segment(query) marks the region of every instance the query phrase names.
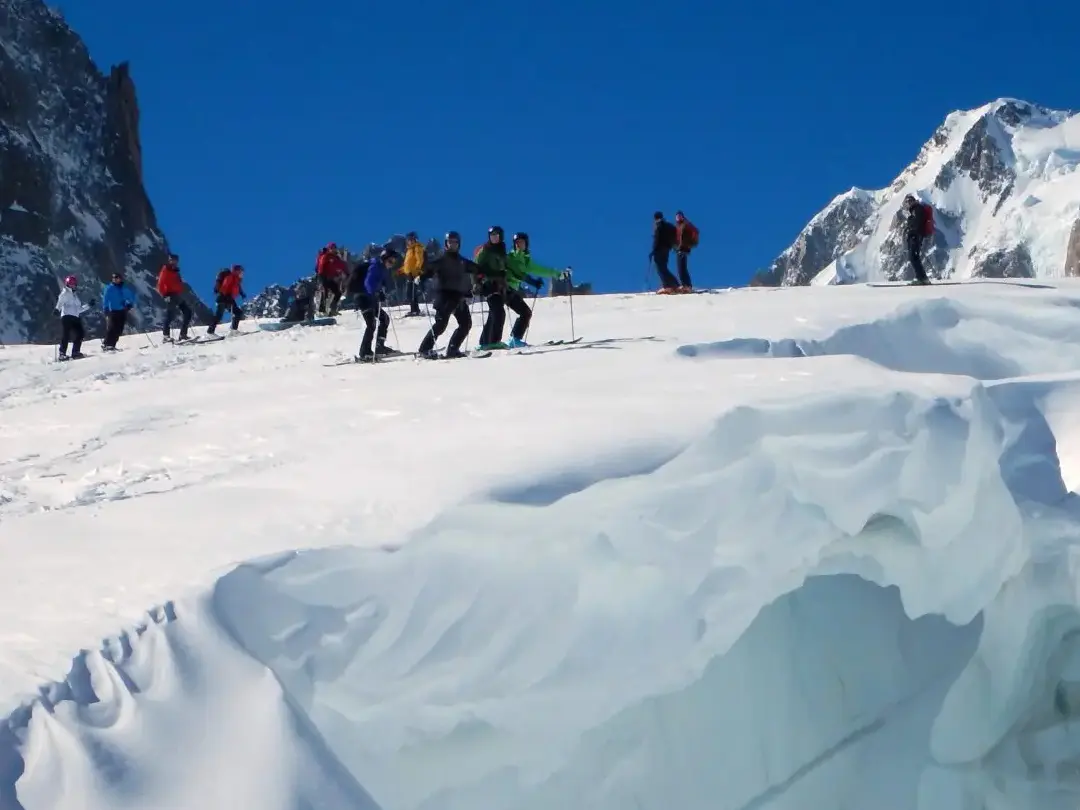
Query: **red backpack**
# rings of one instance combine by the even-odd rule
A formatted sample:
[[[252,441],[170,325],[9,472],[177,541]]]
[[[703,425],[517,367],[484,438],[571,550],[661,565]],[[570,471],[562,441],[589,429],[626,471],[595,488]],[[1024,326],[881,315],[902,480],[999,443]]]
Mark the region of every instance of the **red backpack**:
[[[217,295],[221,293],[221,286],[226,277],[230,274],[231,270],[228,268],[220,270],[216,277],[214,285],[214,291]]]
[[[698,246],[699,240],[699,230],[693,223],[688,220],[684,220],[684,231],[686,238],[685,242],[689,247],[694,248]]]
[[[934,209],[932,205],[924,203],[922,204],[925,214],[923,228],[923,237],[932,237],[935,231],[934,214]]]

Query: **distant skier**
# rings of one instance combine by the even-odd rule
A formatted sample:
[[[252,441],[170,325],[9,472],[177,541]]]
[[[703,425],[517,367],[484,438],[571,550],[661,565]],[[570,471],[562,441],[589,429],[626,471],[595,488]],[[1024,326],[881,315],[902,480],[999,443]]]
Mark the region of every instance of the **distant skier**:
[[[528,233],[518,232],[513,235],[513,250],[507,255],[507,281],[506,306],[518,315],[511,330],[511,337],[507,344],[511,349],[526,346],[524,339],[531,323],[532,311],[519,289],[523,283],[534,288],[538,292],[543,285],[542,277],[551,278],[561,278],[567,276],[566,271],[549,268],[533,262],[530,254]],[[488,336],[501,340],[501,332],[497,335]]]
[[[54,311],[61,319],[61,327],[62,331],[57,358],[61,361],[82,358],[81,346],[85,332],[81,317],[95,302],[84,305],[75,290],[77,286],[77,278],[73,275],[68,275],[64,281],[64,286],[59,294]],[[69,359],[67,351],[70,339],[72,352]]]
[[[166,303],[166,309],[164,317],[162,341],[171,342],[170,329],[175,309],[180,311],[181,322],[178,340],[182,342],[190,339],[188,335],[188,330],[193,314],[191,309],[181,298],[184,291],[184,284],[182,280],[178,263],[179,259],[178,254],[169,254],[167,261],[160,269],[157,281],[157,290]]]
[[[479,346],[480,350],[506,349],[507,345],[501,341],[506,318],[505,309],[507,293],[507,254],[504,229],[500,226],[496,225],[489,228],[487,242],[477,248],[474,254],[475,263],[479,267],[476,277],[477,293],[487,300],[488,314],[481,331]]]
[[[921,285],[929,285],[930,281],[925,271],[922,260],[922,253],[924,241],[933,234],[933,209],[931,205],[920,203],[913,194],[907,194],[903,201],[903,211],[899,213],[904,218],[903,223],[905,239],[909,259],[915,276],[914,283]]]
[[[407,279],[409,286],[409,299],[410,309],[406,317],[419,317],[423,315],[419,307],[419,295],[420,289],[418,281],[424,267],[425,257],[425,250],[418,238],[417,232],[409,232],[406,237],[406,245],[404,262],[401,272]]]
[[[215,280],[214,291],[216,295],[216,309],[207,331],[207,335],[214,335],[218,325],[227,309],[231,312],[231,321],[230,332],[236,333],[240,322],[246,315],[237,302],[237,299],[246,298],[242,285],[244,269],[241,265],[237,264],[220,270]]]
[[[102,297],[102,307],[105,317],[105,335],[102,341],[102,351],[116,351],[117,343],[125,328],[129,311],[134,307],[135,297],[134,293],[124,282],[122,274],[118,272],[112,275],[110,284],[105,287]]]
[[[657,293],[664,294],[670,294],[679,291],[679,282],[671,273],[668,267],[671,250],[675,247],[677,240],[677,230],[673,224],[665,220],[662,212],[658,211],[654,213],[653,242],[650,258],[655,264],[662,285]]]
[[[390,269],[398,258],[398,254],[392,249],[383,249],[380,254],[369,261],[364,278],[363,289],[356,297],[357,308],[365,321],[365,329],[358,354],[356,358],[357,362],[373,362],[381,355],[397,354],[395,350],[388,348],[385,343],[390,323],[389,316],[382,305],[385,300],[384,287],[390,275]],[[373,337],[375,342],[374,352],[372,346]]]
[[[678,211],[675,216],[676,230],[675,248],[676,252],[677,269],[680,285],[680,292],[691,292],[693,287],[688,267],[688,258],[691,251],[698,246],[699,232],[697,227],[687,219],[682,211]]]
[[[314,311],[313,295],[311,290],[312,284],[308,279],[302,279],[296,286],[296,290],[290,297],[287,304],[285,313],[281,320],[282,323],[295,323],[313,319]]]
[[[342,293],[342,282],[348,269],[347,264],[341,255],[335,243],[330,243],[325,247],[321,249],[317,258],[316,271],[321,290],[319,308],[320,314],[338,315],[338,307]]]
[[[474,274],[479,273],[479,267],[460,254],[461,239],[458,232],[452,230],[446,234],[443,245],[444,254],[428,261],[420,278],[424,280],[435,278],[434,320],[430,330],[419,346],[418,354],[425,359],[436,359],[435,343],[445,331],[452,316],[457,323],[457,327],[450,337],[445,354],[445,358],[456,358],[465,356],[460,348],[471,330],[472,322],[469,304],[474,284]]]

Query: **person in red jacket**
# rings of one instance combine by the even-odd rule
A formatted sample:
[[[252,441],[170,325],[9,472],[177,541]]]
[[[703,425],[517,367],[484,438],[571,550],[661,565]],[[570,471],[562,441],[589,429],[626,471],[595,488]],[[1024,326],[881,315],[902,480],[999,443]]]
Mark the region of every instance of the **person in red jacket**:
[[[226,310],[231,310],[232,319],[230,331],[234,332],[238,330],[239,323],[244,317],[244,313],[237,302],[237,298],[246,298],[242,285],[244,269],[241,265],[237,264],[230,269],[219,272],[215,286],[217,308],[207,331],[207,335],[213,335]]]
[[[680,286],[679,292],[690,292],[693,288],[691,277],[688,270],[688,259],[690,252],[698,245],[699,233],[695,225],[686,218],[682,211],[678,211],[675,216],[676,234],[675,248],[676,252],[676,264]]]
[[[320,290],[319,299],[319,310],[321,314],[334,316],[338,315],[338,307],[342,293],[342,280],[348,268],[335,243],[331,243],[319,251],[316,267],[316,273],[319,283]],[[331,305],[326,306],[328,297]]]
[[[178,342],[189,341],[188,330],[193,314],[191,308],[182,299],[184,287],[179,268],[179,258],[177,254],[170,253],[166,262],[160,269],[157,281],[157,290],[164,300],[166,304],[163,327],[163,342],[171,342],[170,329],[175,310],[179,310],[181,317],[181,322]]]

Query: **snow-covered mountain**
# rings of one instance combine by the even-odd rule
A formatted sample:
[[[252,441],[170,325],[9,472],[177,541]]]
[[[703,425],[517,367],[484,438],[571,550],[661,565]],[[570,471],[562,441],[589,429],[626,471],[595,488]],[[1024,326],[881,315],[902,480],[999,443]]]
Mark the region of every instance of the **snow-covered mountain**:
[[[1000,99],[979,108],[951,113],[921,150],[913,163],[902,171],[887,189],[872,191],[854,188],[832,200],[754,283],[769,285],[830,284],[909,277],[910,272],[897,216],[904,196],[911,193],[934,206],[937,231],[925,259],[928,271],[934,278],[1021,277],[1058,277],[1080,273],[1080,114],[1049,109],[1017,99]]]
[[[127,64],[120,64],[104,76],[93,63],[83,42],[62,17],[39,0],[0,0],[0,339],[6,342],[45,342],[57,339],[59,326],[52,312],[63,276],[76,274],[84,299],[100,298],[101,285],[115,270],[123,271],[139,296],[133,326],[146,329],[158,324],[164,306],[155,289],[156,275],[168,248],[143,184],[138,104]],[[206,307],[189,288],[187,297],[200,319],[209,315]],[[90,334],[100,334],[100,317],[95,310],[89,319]]]
[[[1072,810],[1080,805],[1080,338],[1080,279],[1045,282],[981,280],[937,288],[841,286],[713,291],[690,296],[616,295],[538,300],[531,341],[581,336],[580,342],[454,361],[390,360],[378,366],[328,365],[357,351],[362,324],[348,317],[331,327],[259,333],[246,321],[239,336],[214,343],[152,346],[138,335],[122,339],[121,352],[54,364],[50,346],[0,349],[0,809],[5,810],[826,810]],[[428,326],[425,319],[394,319],[391,344],[414,350]]]

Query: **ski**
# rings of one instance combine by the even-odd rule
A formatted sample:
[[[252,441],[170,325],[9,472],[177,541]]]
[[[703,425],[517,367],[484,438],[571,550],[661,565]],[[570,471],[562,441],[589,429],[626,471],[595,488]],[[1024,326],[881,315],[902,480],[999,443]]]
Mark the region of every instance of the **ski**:
[[[577,337],[571,340],[550,340],[540,345],[547,346],[572,345],[580,342],[584,338],[583,337]],[[530,347],[522,347],[526,349]]]
[[[322,364],[325,367],[336,367],[348,365],[377,365],[383,362],[404,358],[409,358],[417,356],[412,352],[393,352],[395,353],[381,355],[378,359],[372,360],[360,360],[357,356],[342,359],[334,362]]]
[[[419,359],[441,360],[464,359],[483,359],[493,356],[494,350],[473,350],[454,357],[448,357],[444,354],[440,354],[436,356],[428,358],[421,358]]]

